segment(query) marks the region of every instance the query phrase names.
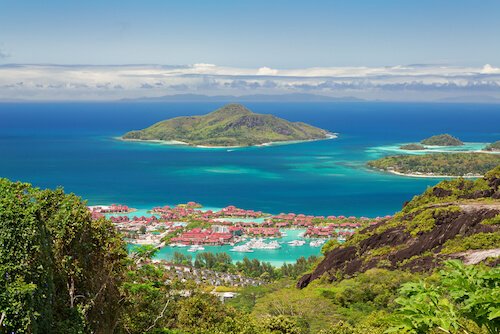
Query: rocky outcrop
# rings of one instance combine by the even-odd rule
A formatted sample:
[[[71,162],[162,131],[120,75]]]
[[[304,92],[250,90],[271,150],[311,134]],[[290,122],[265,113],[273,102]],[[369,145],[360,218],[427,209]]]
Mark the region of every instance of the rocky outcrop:
[[[312,273],[303,276],[297,283],[298,289],[306,286],[312,281],[320,277],[325,276],[330,280],[351,276],[375,267],[383,267],[393,269],[399,268],[415,271],[428,271],[433,269],[449,258],[461,258],[456,254],[442,254],[443,245],[449,240],[459,237],[465,238],[480,233],[500,233],[500,224],[482,224],[485,220],[490,219],[500,214],[500,201],[495,201],[493,196],[498,190],[500,177],[497,173],[494,177],[486,176],[490,189],[482,189],[482,198],[489,197],[488,201],[469,201],[475,196],[467,196],[453,202],[445,202],[454,192],[444,186],[437,186],[429,190],[423,205],[412,205],[413,200],[407,206],[408,213],[398,215],[394,218],[362,230],[344,245],[330,251]],[[421,213],[428,213],[427,220],[422,221],[426,224],[432,224],[430,230],[414,224]],[[477,254],[492,256],[492,251]],[[458,183],[458,190],[462,191],[466,188]],[[469,195],[478,192],[471,189]],[[413,201],[422,201],[421,197]],[[443,198],[443,203],[438,200]]]
[[[442,188],[438,187],[434,187],[433,190],[433,195],[440,198],[446,197],[451,195],[452,193],[452,191],[450,190],[446,190]]]
[[[481,209],[474,211],[455,213],[443,216],[436,220],[436,226],[430,231],[413,237],[406,231],[404,226],[393,227],[379,234],[375,234],[360,242],[358,247],[351,246],[346,248],[342,247],[334,249],[326,255],[324,259],[313,272],[302,277],[296,285],[300,288],[305,287],[313,280],[327,274],[331,280],[336,276],[343,277],[352,275],[359,272],[363,272],[377,266],[383,259],[390,262],[385,267],[395,268],[399,266],[404,269],[411,269],[415,271],[426,271],[431,270],[449,257],[439,255],[440,247],[448,240],[452,239],[458,235],[467,236],[479,233],[489,233],[499,231],[498,227],[491,225],[482,225],[482,221],[500,214],[500,209]],[[395,250],[387,254],[370,259],[367,252],[389,246]],[[404,261],[428,252],[435,253],[435,257],[416,259],[403,264]]]
[[[454,258],[460,259],[466,264],[476,264],[481,262],[489,258],[495,258],[500,257],[500,247],[495,249],[471,251],[456,254]]]

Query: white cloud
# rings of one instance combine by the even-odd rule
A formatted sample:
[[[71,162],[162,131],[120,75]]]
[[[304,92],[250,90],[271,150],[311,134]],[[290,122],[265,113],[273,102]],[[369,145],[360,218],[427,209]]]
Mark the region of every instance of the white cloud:
[[[278,74],[278,70],[267,67],[262,67],[257,70],[257,75],[269,76],[273,76]]]
[[[486,74],[500,73],[500,68],[496,68],[490,65],[491,64],[487,64],[483,66],[481,73]]]
[[[483,94],[500,98],[500,69],[488,64],[482,67],[465,67],[434,65],[402,65],[382,67],[319,67],[299,69],[245,68],[228,67],[202,63],[184,66],[136,65],[119,66],[19,65],[0,65],[0,100],[13,99],[54,100],[109,100],[125,98],[150,97],[183,93],[191,93],[213,95],[311,93],[333,96],[354,96],[364,98],[398,100],[418,97],[423,100],[429,100],[461,94]]]

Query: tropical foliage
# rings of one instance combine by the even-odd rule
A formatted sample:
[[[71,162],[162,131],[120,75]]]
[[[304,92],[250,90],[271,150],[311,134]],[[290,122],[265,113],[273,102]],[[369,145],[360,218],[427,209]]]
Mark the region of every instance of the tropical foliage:
[[[28,184],[0,179],[0,254],[0,309],[2,330],[6,332],[27,333],[76,333],[98,331],[111,332],[116,325],[119,317],[120,294],[119,289],[123,280],[124,262],[126,255],[124,244],[111,223],[103,219],[93,220],[84,203],[76,196],[72,194],[66,195],[61,189],[53,190],[42,190],[32,187]]]
[[[223,252],[219,253],[203,252],[197,254],[193,264],[192,257],[178,252],[174,252],[172,262],[176,264],[189,265],[194,265],[194,267],[214,270],[220,272],[237,273],[247,277],[258,278],[269,281],[284,277],[290,277],[295,278],[306,271],[309,270],[317,263],[318,259],[316,256],[310,256],[309,258],[301,257],[294,263],[285,263],[280,267],[276,267],[267,262],[260,261],[257,259],[251,259],[244,257],[242,261],[233,262],[231,256]]]
[[[367,163],[370,167],[387,171],[393,171],[406,174],[430,174],[456,176],[464,176],[469,174],[474,175],[483,175],[500,164],[500,155],[483,153],[433,153],[422,155],[401,155],[385,157]]]
[[[446,333],[467,333],[470,326],[468,322],[472,322],[479,328],[485,328],[489,334],[500,333],[500,268],[490,268],[483,266],[464,266],[460,261],[449,261],[446,265],[445,269],[439,272],[438,279],[403,284],[400,293],[400,297],[395,301],[400,305],[394,315],[394,326],[390,329],[394,332],[427,333],[435,329],[439,332]]]

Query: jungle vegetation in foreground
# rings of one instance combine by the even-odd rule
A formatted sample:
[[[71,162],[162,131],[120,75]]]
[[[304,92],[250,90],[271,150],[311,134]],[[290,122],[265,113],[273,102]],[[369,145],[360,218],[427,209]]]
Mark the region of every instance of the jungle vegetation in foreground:
[[[401,155],[384,157],[367,163],[369,167],[387,171],[392,171],[405,174],[420,174],[456,176],[477,175],[483,175],[488,171],[500,164],[500,155],[484,153],[431,153],[423,155]]]
[[[464,265],[459,260],[446,261],[459,252],[494,250],[498,245],[499,216],[498,203],[500,167],[485,175],[485,179],[445,181],[410,202],[403,211],[385,224],[372,226],[355,235],[342,246],[330,241],[323,249],[324,260],[318,264],[305,260],[275,276],[265,266],[249,263],[241,267],[230,265],[225,256],[213,257],[199,256],[197,266],[220,270],[245,270],[256,275],[264,275],[274,283],[255,287],[235,288],[239,296],[225,304],[210,293],[214,287],[196,285],[192,281],[181,282],[150,260],[156,250],[147,247],[127,255],[124,242],[107,219],[92,220],[84,202],[72,194],[66,194],[61,190],[40,190],[27,184],[0,179],[0,328],[3,333],[146,333],[206,334],[210,333],[273,334],[350,334],[395,332],[403,333],[497,333],[500,329],[500,271],[497,258],[490,258],[473,265]],[[448,224],[459,225],[461,233],[451,236],[436,248],[406,259],[401,254],[411,255],[400,246],[388,247],[382,243],[373,243],[379,233],[397,236],[414,235],[424,238],[429,233],[435,233]],[[295,287],[298,271],[310,275],[328,269],[300,290]],[[353,251],[354,257],[343,264],[329,261],[348,248]],[[432,266],[427,266],[429,257],[436,259]],[[357,265],[358,257],[361,264],[356,271],[348,271]],[[457,202],[440,208],[431,207],[451,202]],[[397,254],[399,261],[392,263],[392,254]]]
[[[253,146],[272,142],[313,140],[328,138],[329,132],[301,122],[290,122],[272,115],[256,114],[239,104],[229,104],[204,116],[177,117],[157,123],[145,129],[126,133],[122,138],[126,140],[146,140],[177,141],[198,146]]]

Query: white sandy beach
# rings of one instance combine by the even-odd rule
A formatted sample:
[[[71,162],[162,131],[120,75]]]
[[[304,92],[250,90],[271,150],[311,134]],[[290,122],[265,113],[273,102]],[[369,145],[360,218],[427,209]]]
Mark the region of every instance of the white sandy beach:
[[[262,147],[280,145],[286,145],[299,143],[316,141],[327,140],[338,138],[338,133],[328,133],[326,138],[315,139],[305,140],[283,141],[269,142],[256,145],[246,146],[218,146],[196,145],[192,145],[188,143],[180,141],[174,140],[169,141],[159,140],[152,140],[130,139],[125,139],[122,137],[115,137],[117,140],[130,142],[149,143],[165,145],[171,146],[180,145],[193,147],[197,148],[212,149],[224,149],[241,148],[258,147]]]
[[[467,175],[463,176],[451,175],[444,175],[434,174],[428,173],[430,174],[410,173],[405,173],[399,172],[392,170],[384,170],[378,169],[381,171],[396,175],[409,177],[424,178],[456,178],[460,177],[465,178],[479,178],[484,176],[482,175]]]

